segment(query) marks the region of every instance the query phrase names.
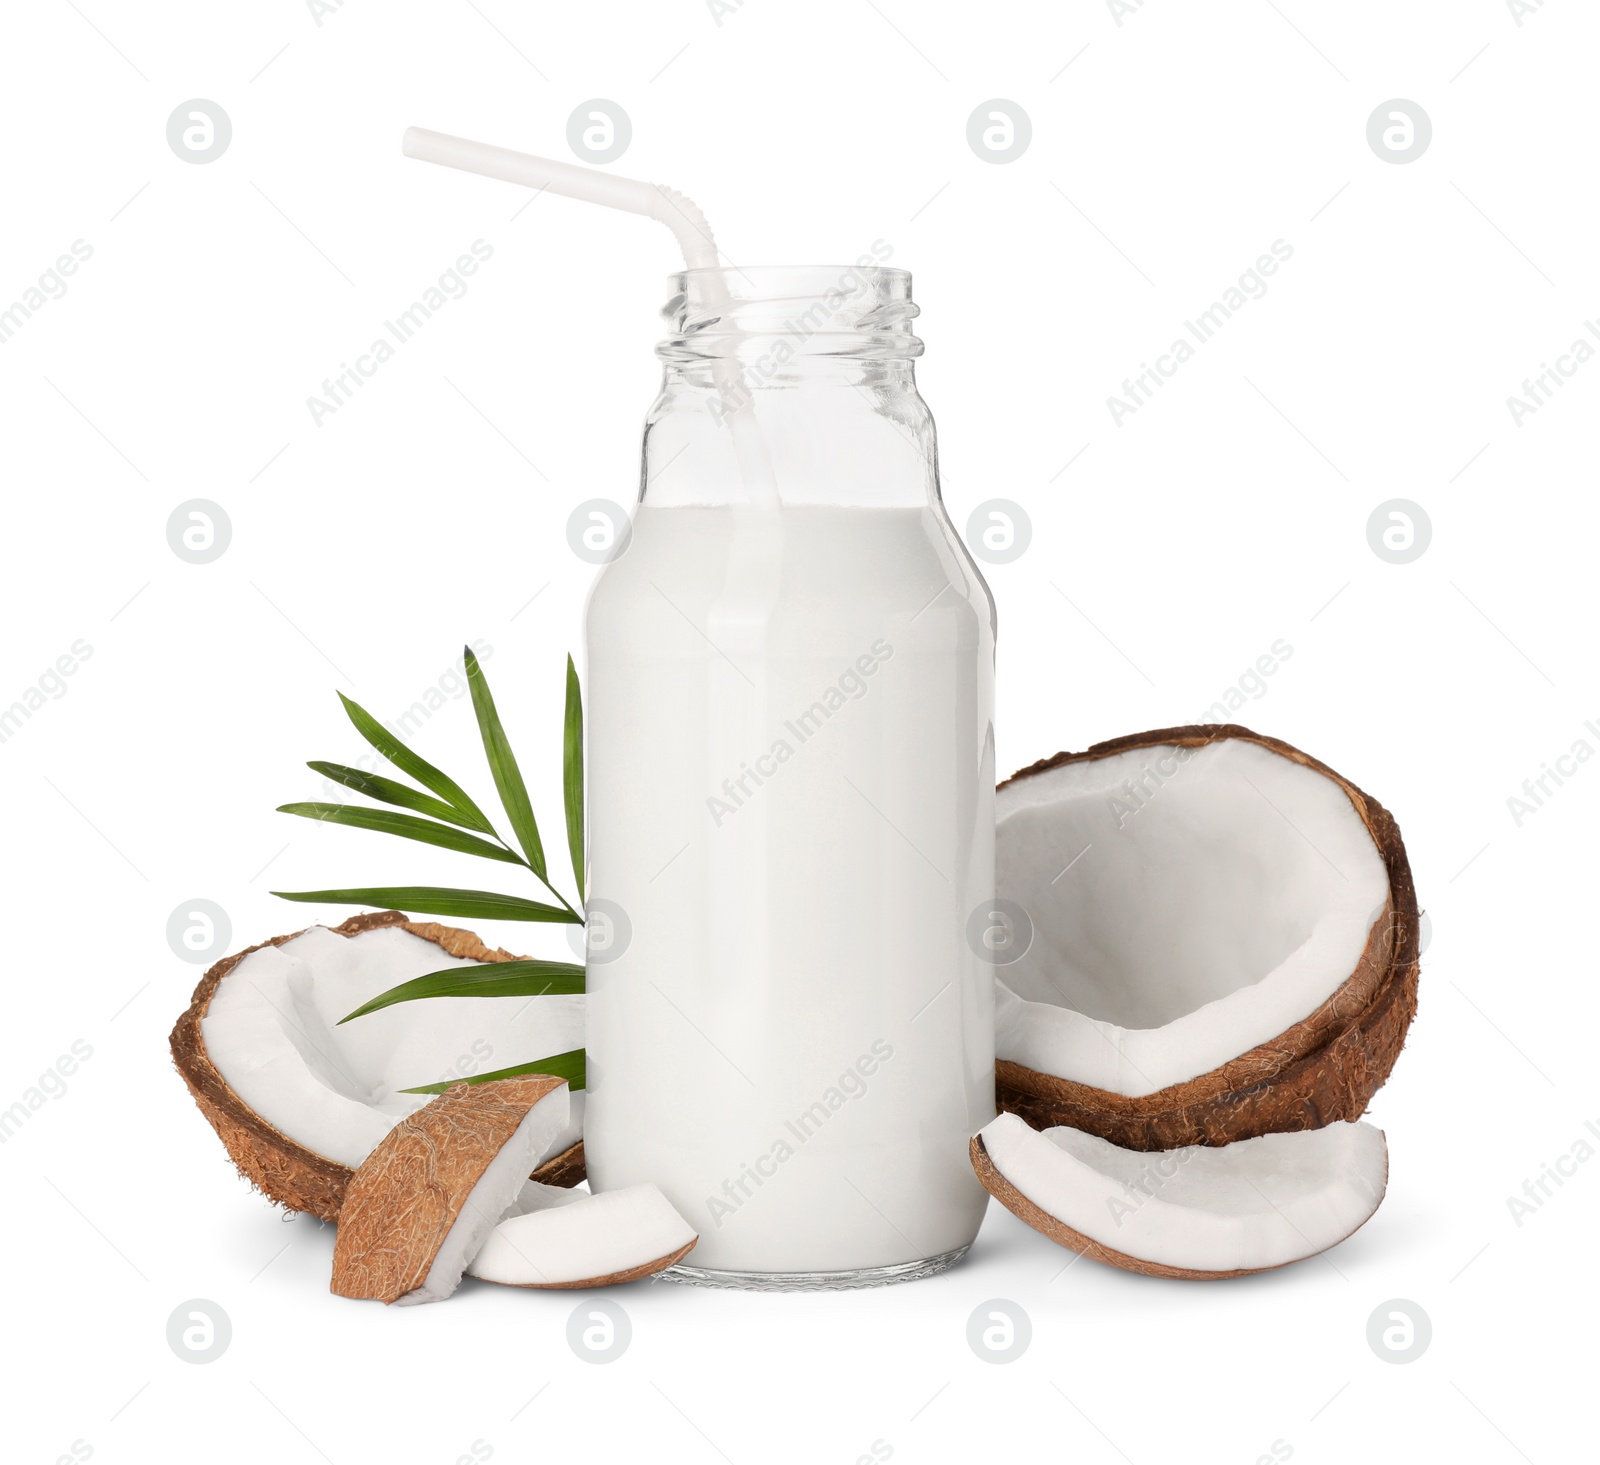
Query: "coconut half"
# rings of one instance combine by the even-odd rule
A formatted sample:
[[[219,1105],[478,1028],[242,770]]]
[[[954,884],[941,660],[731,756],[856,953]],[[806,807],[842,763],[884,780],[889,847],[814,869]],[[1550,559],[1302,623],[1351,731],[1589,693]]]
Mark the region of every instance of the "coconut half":
[[[1387,1180],[1387,1150],[1383,1131],[1364,1123],[1336,1122],[1314,1131],[1270,1134],[1217,1147],[1192,1146],[1159,1154],[1130,1150],[1069,1127],[1034,1130],[1015,1114],[1002,1114],[971,1141],[972,1165],[985,1188],[1023,1221],[1061,1245],[1115,1267],[1155,1276],[1190,1279],[1226,1278],[1277,1268],[1325,1251],[1358,1230],[1382,1202]]]
[[[515,959],[506,951],[488,948],[471,932],[431,923],[412,923],[399,911],[359,915],[334,928],[314,927],[274,939],[222,960],[206,972],[170,1037],[173,1058],[190,1091],[242,1174],[276,1203],[331,1221],[337,1219],[351,1176],[399,1121],[428,1104],[430,1096],[401,1090],[584,1046],[582,996],[443,998],[393,1005],[341,1026],[339,1020],[379,992],[431,971]],[[582,1092],[574,1094],[565,1123],[536,1178],[568,1186],[582,1180]]]
[[[444,1300],[455,1290],[467,1265],[524,1186],[529,1170],[567,1125],[569,1103],[566,1083],[550,1075],[456,1085],[392,1127],[362,1164],[346,1189],[335,1245],[331,1291],[346,1297],[412,1304]]]
[[[1419,914],[1399,827],[1381,805],[1327,766],[1279,740],[1225,725],[1172,728],[1127,737],[1036,763],[1000,785],[997,797],[997,894],[1023,907],[1032,923],[1031,946],[997,971],[997,1101],[1039,1128],[1068,1124],[1129,1148],[1150,1151],[1230,1141],[1359,1118],[1397,1057],[1416,1007]]]
[[[643,1184],[598,1194],[528,1186],[518,1199],[517,1212],[496,1226],[466,1270],[472,1277],[506,1285],[544,1289],[572,1289],[621,1284],[653,1275],[680,1261],[695,1246],[698,1236],[654,1185]]]

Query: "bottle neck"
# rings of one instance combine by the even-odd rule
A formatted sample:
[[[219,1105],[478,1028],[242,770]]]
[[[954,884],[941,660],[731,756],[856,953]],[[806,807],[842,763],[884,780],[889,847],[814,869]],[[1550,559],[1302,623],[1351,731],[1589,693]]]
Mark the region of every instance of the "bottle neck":
[[[748,503],[751,451],[770,463],[779,503],[910,507],[939,501],[932,420],[916,389],[913,364],[923,345],[909,329],[919,310],[910,297],[910,275],[903,271],[853,265],[832,269],[691,270],[673,278],[674,293],[663,313],[674,333],[656,348],[664,366],[663,389],[647,421],[641,498],[646,505]]]
[[[890,397],[917,398],[917,385],[911,360],[867,360],[845,357],[788,356],[773,344],[765,349],[713,360],[673,361],[664,363],[662,395],[675,411],[703,411],[718,422],[726,422],[734,413],[751,411],[762,396],[781,392],[805,397],[808,406],[789,411],[810,411],[835,421],[856,407],[869,413],[881,410],[881,401]],[[857,401],[835,401],[830,398],[839,392],[851,393]]]

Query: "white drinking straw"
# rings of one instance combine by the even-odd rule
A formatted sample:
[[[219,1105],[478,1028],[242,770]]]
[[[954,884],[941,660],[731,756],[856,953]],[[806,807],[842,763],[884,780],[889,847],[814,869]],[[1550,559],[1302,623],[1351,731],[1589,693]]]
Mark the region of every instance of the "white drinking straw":
[[[411,126],[403,135],[403,152],[410,157],[649,217],[667,225],[678,241],[688,269],[719,270],[718,252],[710,225],[694,201],[670,188]],[[753,402],[739,379],[737,361],[723,358],[712,361],[712,374],[724,402],[732,404],[726,417],[751,506],[775,509],[779,498],[771,458],[756,422]],[[704,296],[714,305],[729,304],[720,273],[711,276]]]
[[[688,269],[718,268],[718,253],[710,226],[694,202],[677,191],[651,183],[618,177],[598,170],[542,158],[417,127],[409,127],[403,136],[403,151],[407,156],[650,217],[666,225],[678,240]]]

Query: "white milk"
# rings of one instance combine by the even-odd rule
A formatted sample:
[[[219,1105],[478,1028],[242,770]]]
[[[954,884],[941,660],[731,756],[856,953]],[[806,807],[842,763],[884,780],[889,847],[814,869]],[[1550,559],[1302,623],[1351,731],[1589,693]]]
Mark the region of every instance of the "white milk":
[[[989,597],[941,515],[930,508],[787,507],[770,511],[641,506],[627,553],[601,573],[586,613],[591,907],[599,911],[589,972],[586,1155],[597,1190],[654,1182],[701,1235],[688,1264],[720,1272],[847,1272],[922,1261],[968,1245],[987,1202],[968,1164],[969,1137],[993,1116],[992,971],[968,944],[968,916],[993,895],[993,632]]]

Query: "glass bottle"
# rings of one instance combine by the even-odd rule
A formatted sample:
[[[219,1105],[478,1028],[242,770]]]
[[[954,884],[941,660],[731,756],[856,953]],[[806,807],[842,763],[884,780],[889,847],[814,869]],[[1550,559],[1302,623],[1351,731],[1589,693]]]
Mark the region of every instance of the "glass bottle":
[[[672,277],[662,391],[646,421],[640,496],[624,551],[601,570],[586,610],[590,902],[588,1168],[598,1190],[654,1182],[701,1234],[678,1278],[752,1288],[868,1285],[930,1274],[958,1261],[976,1234],[987,1198],[969,1168],[968,1138],[993,1116],[993,972],[967,934],[969,917],[994,894],[993,599],[941,505],[932,418],[916,389],[909,273],[861,263],[854,267],[691,270]]]

